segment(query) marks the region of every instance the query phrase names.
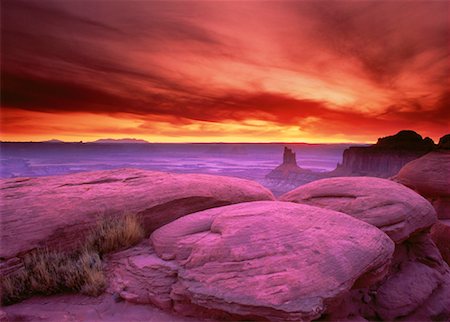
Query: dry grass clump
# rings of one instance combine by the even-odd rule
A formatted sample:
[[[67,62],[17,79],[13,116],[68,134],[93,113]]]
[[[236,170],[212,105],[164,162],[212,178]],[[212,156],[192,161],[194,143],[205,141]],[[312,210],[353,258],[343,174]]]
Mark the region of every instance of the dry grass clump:
[[[35,294],[48,295],[63,292],[80,292],[87,295],[99,295],[104,289],[106,285],[106,281],[102,269],[102,264],[99,255],[94,252],[84,251],[69,255],[61,252],[56,252],[46,249],[42,249],[29,254],[24,259],[24,268],[18,272],[4,277],[1,282],[2,304],[10,304],[24,299]]]
[[[37,250],[25,256],[23,260],[24,268],[16,273],[8,275],[0,280],[2,304],[11,304],[36,294],[47,295],[64,292],[79,292],[87,295],[96,296],[102,293],[106,286],[106,279],[103,272],[101,257],[107,253],[122,248],[128,247],[142,240],[144,236],[144,232],[136,216],[129,215],[112,219],[104,218],[99,222],[96,228],[92,229],[85,242],[79,249],[71,253],[60,252],[43,249]]]
[[[144,230],[141,225],[139,220],[136,215],[129,214],[122,217],[109,218],[108,220],[101,220],[95,228],[91,230],[91,232],[86,241],[86,247],[95,251],[102,256],[103,255],[112,251],[134,245],[143,239],[145,234]]]

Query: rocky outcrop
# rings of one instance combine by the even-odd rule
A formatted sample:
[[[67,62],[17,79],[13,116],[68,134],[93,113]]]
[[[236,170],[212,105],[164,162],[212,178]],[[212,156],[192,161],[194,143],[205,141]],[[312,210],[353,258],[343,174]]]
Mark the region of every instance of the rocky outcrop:
[[[431,231],[431,237],[436,244],[445,260],[450,264],[450,168],[450,150],[441,149],[428,154],[405,165],[393,179],[393,180],[411,188],[429,200],[436,210],[439,220],[433,227]],[[440,146],[445,145],[447,135],[440,140]]]
[[[450,316],[450,269],[443,260],[435,244],[431,241],[428,230],[436,221],[435,211],[426,200],[406,187],[388,180],[373,178],[334,178],[317,181],[301,187],[285,195],[280,199],[309,204],[340,211],[375,225],[388,234],[396,244],[396,248],[387,278],[366,288],[355,290],[344,302],[341,311],[330,315],[331,319],[347,318],[349,312],[354,315],[360,315],[370,320],[375,319],[392,320],[399,319],[411,321],[447,320]]]
[[[133,259],[127,254],[120,265],[115,265],[113,270],[115,291],[127,300],[152,303],[165,308],[170,304],[175,312],[182,314],[223,319],[233,319],[286,321],[311,320],[317,318],[329,311],[338,309],[341,299],[356,285],[369,285],[382,279],[390,262],[394,247],[392,242],[384,233],[372,226],[341,213],[315,207],[282,202],[251,202],[216,208],[186,216],[160,228],[150,236],[156,255],[150,250],[141,252]],[[141,283],[142,276],[152,276]]]
[[[426,154],[434,150],[435,146],[432,140],[428,137],[424,139],[414,131],[400,131],[396,135],[380,138],[376,144],[368,147],[351,147],[345,150],[343,154],[343,161],[334,171],[330,173],[330,176],[371,176],[387,178],[397,173],[405,164]]]
[[[438,149],[445,150],[450,150],[450,134],[444,135],[446,136],[441,137],[438,143]]]
[[[431,237],[434,242],[438,248],[444,260],[450,265],[450,220],[439,220],[431,229]]]
[[[283,160],[282,164],[270,172],[266,177],[274,179],[286,179],[290,176],[297,174],[307,172],[311,172],[300,167],[299,167],[296,160],[296,155],[294,151],[287,147],[284,147],[283,156]]]
[[[144,321],[155,322],[200,322],[196,319],[180,316],[169,313],[150,305],[134,305],[128,302],[122,301],[116,296],[109,294],[104,294],[98,298],[76,295],[57,295],[49,297],[35,297],[14,305],[3,307],[4,313],[0,313],[0,322],[30,322],[34,321],[45,322],[73,322],[77,321],[96,322],[140,322]]]
[[[170,294],[172,286],[177,281],[178,266],[175,262],[162,260],[157,255],[147,241],[137,246],[111,255],[107,258],[107,272],[110,282],[108,289],[110,293],[117,294],[121,298],[131,303],[140,304],[152,304],[162,309],[170,310],[172,307],[172,300]]]
[[[440,150],[439,151],[430,153],[405,165],[392,179],[414,190],[426,198],[432,203],[436,210],[440,219],[450,219],[450,151]]]
[[[397,243],[407,239],[414,233],[431,227],[437,220],[436,214],[430,203],[418,194],[400,184],[384,179],[369,177],[340,177],[319,180],[300,187],[280,197],[280,200],[316,206],[342,212],[371,224],[381,229]]]
[[[121,216],[127,213],[137,214],[141,218],[145,229],[149,232],[186,214],[214,207],[242,202],[260,200],[273,200],[273,195],[256,182],[235,178],[193,174],[175,174],[131,169],[107,170],[106,171],[88,172],[71,175],[35,178],[4,179],[0,182],[2,202],[0,224],[2,230],[0,255],[2,272],[17,268],[23,255],[33,249],[44,246],[66,250],[80,243],[88,230],[96,225],[99,216]]]
[[[277,196],[298,186],[318,179],[323,177],[321,173],[314,172],[306,169],[304,169],[298,166],[295,152],[287,147],[284,147],[283,158],[283,163],[274,169],[265,177],[271,187],[271,189],[274,193]]]

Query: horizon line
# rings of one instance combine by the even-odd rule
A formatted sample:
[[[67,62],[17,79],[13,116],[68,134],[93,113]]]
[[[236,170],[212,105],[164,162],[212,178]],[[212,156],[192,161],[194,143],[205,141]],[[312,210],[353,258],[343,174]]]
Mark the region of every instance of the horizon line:
[[[68,143],[73,144],[134,144],[138,145],[147,144],[299,144],[318,145],[322,145],[329,144],[327,145],[350,144],[375,144],[372,142],[328,142],[314,143],[294,141],[278,141],[256,142],[238,142],[240,141],[232,142],[226,142],[218,141],[214,142],[210,141],[206,142],[182,142],[184,141],[176,142],[134,142],[107,142],[85,141],[66,141],[58,140],[61,142],[48,142],[52,140],[42,141],[6,141],[0,140],[0,143],[37,143],[60,144]]]

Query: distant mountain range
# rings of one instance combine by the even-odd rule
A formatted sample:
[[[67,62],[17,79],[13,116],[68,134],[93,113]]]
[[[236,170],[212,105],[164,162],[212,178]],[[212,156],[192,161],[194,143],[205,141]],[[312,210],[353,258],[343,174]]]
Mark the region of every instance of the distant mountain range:
[[[64,143],[66,142],[56,139],[52,139],[50,140],[44,141],[41,143]]]
[[[89,142],[88,143],[110,144],[112,143],[133,144],[133,143],[138,144],[148,143],[150,142],[140,139],[129,138],[119,139],[113,139],[107,138],[109,139],[100,139],[95,141]],[[76,143],[74,142],[67,142],[60,140],[56,139],[53,139],[49,140],[40,142],[43,143]]]
[[[141,144],[145,143],[149,143],[148,141],[140,139],[129,138],[125,138],[123,139],[101,139],[91,142],[94,143],[106,144],[115,143],[128,143],[126,144],[132,143]]]

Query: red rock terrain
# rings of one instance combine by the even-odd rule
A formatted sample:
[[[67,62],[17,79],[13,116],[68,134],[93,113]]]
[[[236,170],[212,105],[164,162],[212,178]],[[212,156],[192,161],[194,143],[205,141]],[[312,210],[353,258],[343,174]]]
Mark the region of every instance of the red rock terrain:
[[[77,246],[86,236],[86,232],[97,224],[98,218],[102,216],[122,216],[127,213],[138,214],[142,219],[145,229],[149,232],[181,216],[197,211],[219,206],[248,201],[263,200],[273,200],[271,192],[257,183],[243,179],[195,174],[182,175],[132,169],[122,169],[81,173],[70,175],[33,178],[21,178],[1,180],[0,185],[2,207],[0,211],[1,217],[2,239],[0,271],[10,270],[20,267],[21,258],[27,253],[36,248],[45,246],[67,250]]]
[[[283,196],[281,201],[274,201],[271,193],[257,183],[238,179],[201,175],[178,175],[156,172],[124,169],[36,179],[11,179],[2,181],[2,211],[2,258],[5,275],[18,267],[10,264],[35,247],[58,244],[65,249],[70,248],[74,239],[82,239],[87,229],[94,226],[97,213],[101,210],[104,215],[118,216],[128,210],[141,215],[149,237],[136,246],[106,256],[103,263],[108,283],[107,292],[97,298],[72,295],[33,298],[4,308],[0,318],[15,321],[103,321],[183,321],[182,314],[196,319],[297,321],[324,320],[367,320],[445,321],[450,318],[450,270],[429,235],[429,228],[436,223],[436,212],[427,200],[403,185],[388,180],[372,178],[336,178],[320,180],[301,187]]]
[[[372,176],[386,178],[396,174],[405,164],[422,156],[436,149],[434,143],[430,138],[423,139],[420,135],[413,131],[401,131],[395,135],[382,138],[379,138],[376,144],[366,147],[351,147],[345,150],[343,154],[343,162],[334,171],[329,174],[332,176]]]
[[[135,255],[130,252],[120,255],[113,271],[114,290],[127,300],[140,303],[150,303],[185,315],[233,319],[248,319],[282,321],[313,320],[336,306],[355,283],[374,282],[382,279],[387,271],[394,248],[393,242],[383,233],[373,226],[338,212],[294,203],[264,201],[245,203],[212,209],[185,216],[155,231],[151,236],[151,248],[137,248]]]
[[[450,163],[449,136],[441,138],[439,145],[440,150],[428,154],[405,165],[392,179],[409,187],[417,192],[430,201],[436,210],[439,220],[431,229],[431,237],[438,247],[444,259],[450,264]]]
[[[282,196],[281,200],[313,205],[340,211],[376,226],[388,234],[396,244],[395,250],[387,278],[364,289],[355,290],[347,302],[348,310],[372,320],[380,317],[385,320],[403,319],[409,321],[422,321],[448,319],[450,315],[450,272],[449,267],[430,238],[429,229],[438,220],[432,205],[422,197],[406,187],[388,180],[368,177],[343,177],[320,180],[303,186]],[[333,316],[342,317],[344,309]]]

